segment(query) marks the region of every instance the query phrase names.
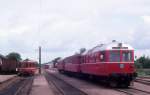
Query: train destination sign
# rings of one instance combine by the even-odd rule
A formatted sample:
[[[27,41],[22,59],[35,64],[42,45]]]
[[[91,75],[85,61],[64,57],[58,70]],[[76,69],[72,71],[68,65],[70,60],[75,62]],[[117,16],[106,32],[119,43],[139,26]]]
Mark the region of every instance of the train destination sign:
[[[112,49],[128,49],[128,47],[112,47]]]

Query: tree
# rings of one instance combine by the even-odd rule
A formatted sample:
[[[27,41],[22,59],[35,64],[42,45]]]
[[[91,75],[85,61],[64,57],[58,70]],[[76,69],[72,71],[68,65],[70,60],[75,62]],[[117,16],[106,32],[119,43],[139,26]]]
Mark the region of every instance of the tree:
[[[81,48],[80,50],[80,54],[84,53],[86,50],[86,48]]]
[[[20,54],[15,52],[12,52],[10,53],[6,56],[9,60],[10,59],[19,61],[23,60],[22,59]]]
[[[148,57],[142,56],[136,60],[135,63],[136,67],[139,68],[150,68],[150,58]]]
[[[60,57],[55,58],[53,61],[52,59],[53,65],[54,69],[56,67],[56,63],[62,58]]]

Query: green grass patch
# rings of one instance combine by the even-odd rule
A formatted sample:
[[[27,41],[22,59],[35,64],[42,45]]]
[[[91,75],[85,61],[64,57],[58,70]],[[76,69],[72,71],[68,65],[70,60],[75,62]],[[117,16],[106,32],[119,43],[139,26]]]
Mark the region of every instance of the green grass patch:
[[[150,76],[150,69],[137,69],[138,76]]]

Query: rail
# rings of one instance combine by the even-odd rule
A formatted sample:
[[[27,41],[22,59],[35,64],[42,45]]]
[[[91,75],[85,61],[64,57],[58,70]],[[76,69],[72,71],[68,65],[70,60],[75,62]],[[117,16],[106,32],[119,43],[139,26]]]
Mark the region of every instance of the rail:
[[[120,92],[126,93],[128,95],[150,95],[150,92],[144,91],[139,89],[133,88],[129,87],[131,88],[125,88],[127,89],[123,88],[125,89],[121,88],[123,89],[114,89]]]
[[[20,78],[19,80],[15,81],[10,85],[7,86],[9,87],[7,87],[1,91],[0,90],[0,95],[28,95],[33,81],[33,77],[28,77],[24,78]]]
[[[56,88],[55,91],[55,93],[57,89],[57,95],[88,95],[79,89],[77,88],[76,88],[73,86],[67,83],[63,80],[54,75],[54,74],[46,72],[45,75],[47,80],[49,84],[53,84]]]

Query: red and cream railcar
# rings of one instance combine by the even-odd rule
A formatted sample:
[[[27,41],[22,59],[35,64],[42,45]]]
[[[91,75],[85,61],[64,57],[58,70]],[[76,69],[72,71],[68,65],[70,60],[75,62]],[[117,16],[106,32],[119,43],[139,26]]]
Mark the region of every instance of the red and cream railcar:
[[[34,75],[37,69],[37,62],[35,61],[29,60],[25,60],[21,62],[20,63],[20,67],[18,69],[19,75]]]
[[[44,69],[49,69],[49,65],[48,64],[44,64]]]
[[[136,73],[134,65],[134,49],[129,45],[124,43],[120,43],[115,41],[112,42],[108,44],[103,44],[99,45],[88,51],[80,55],[75,55],[65,58],[62,63],[63,63],[62,66],[64,66],[63,71],[68,72],[74,72],[79,74],[86,75],[98,78],[99,79],[103,79],[109,82],[111,86],[115,86],[120,85],[129,86],[132,81],[133,80],[134,80]]]

